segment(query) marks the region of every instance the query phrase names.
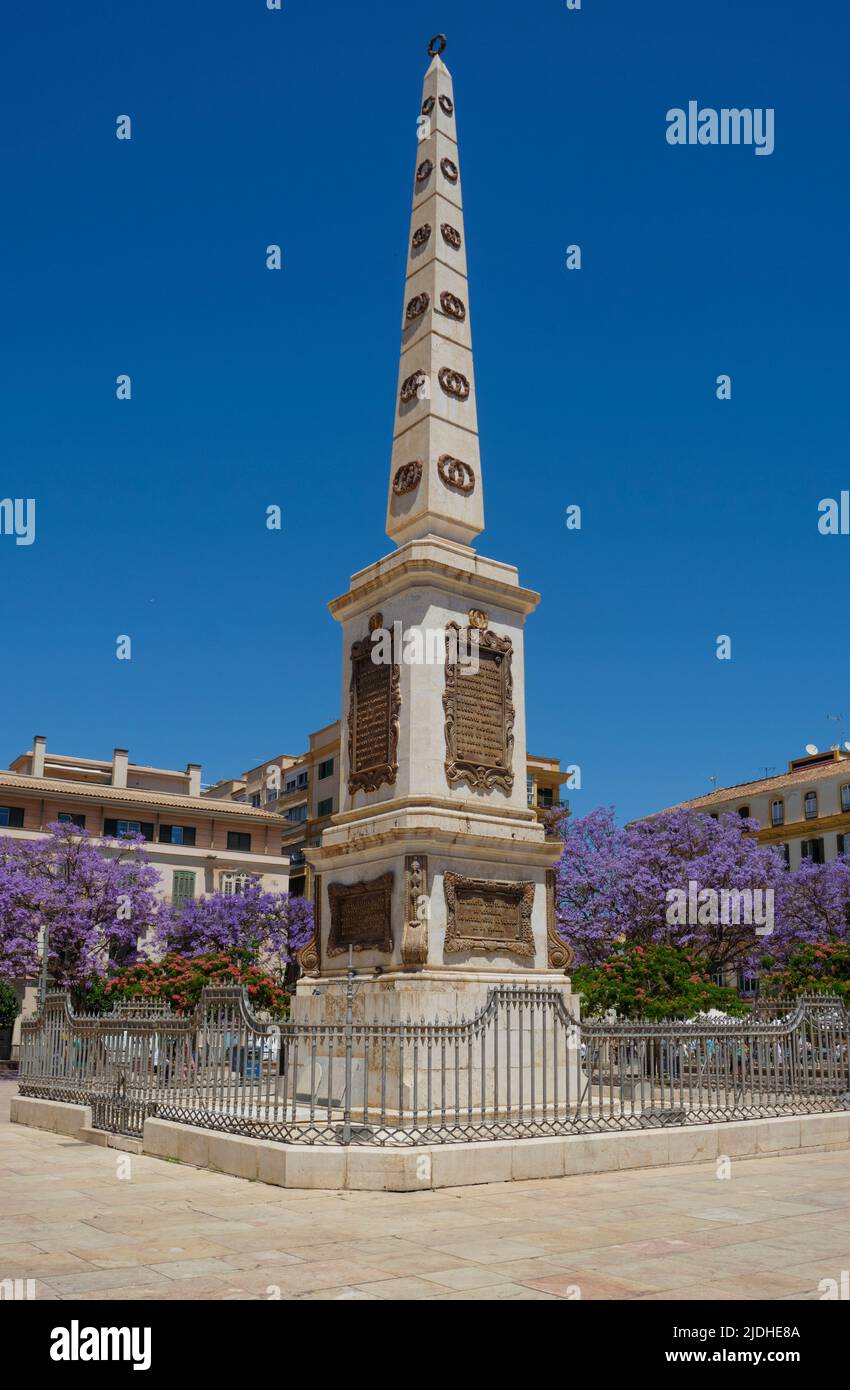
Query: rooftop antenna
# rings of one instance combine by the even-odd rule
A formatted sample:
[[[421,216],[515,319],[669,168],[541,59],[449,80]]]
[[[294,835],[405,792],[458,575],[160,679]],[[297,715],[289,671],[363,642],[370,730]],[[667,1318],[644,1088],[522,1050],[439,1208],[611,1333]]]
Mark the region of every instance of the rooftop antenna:
[[[762,770],[765,778],[768,778],[769,774],[775,771],[775,765],[768,766],[763,766]]]
[[[718,780],[716,776],[709,776],[708,780],[709,780],[712,785],[714,791],[716,789],[717,781]]]
[[[838,724],[837,732],[838,742],[831,745],[831,749],[838,749],[843,739],[843,730],[844,714],[828,714],[827,719]]]

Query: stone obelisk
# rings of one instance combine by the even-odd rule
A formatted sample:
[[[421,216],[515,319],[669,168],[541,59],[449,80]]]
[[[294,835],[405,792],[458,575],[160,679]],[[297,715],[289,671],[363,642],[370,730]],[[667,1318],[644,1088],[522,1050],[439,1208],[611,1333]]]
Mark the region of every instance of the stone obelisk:
[[[573,1005],[565,972],[571,955],[554,930],[553,866],[560,852],[527,805],[524,682],[524,624],[540,595],[521,586],[514,566],[479,555],[471,545],[484,523],[456,106],[442,35],[428,47],[433,59],[424,79],[414,175],[386,529],[398,548],[352,577],[348,591],[328,606],[343,630],[341,803],[319,846],[305,852],[315,872],[317,933],[304,953],[293,1016],[307,1022],[340,1017],[349,946],[358,976],[357,1013],[375,1022],[417,1016],[445,1020],[474,1012],[494,982],[557,982]]]

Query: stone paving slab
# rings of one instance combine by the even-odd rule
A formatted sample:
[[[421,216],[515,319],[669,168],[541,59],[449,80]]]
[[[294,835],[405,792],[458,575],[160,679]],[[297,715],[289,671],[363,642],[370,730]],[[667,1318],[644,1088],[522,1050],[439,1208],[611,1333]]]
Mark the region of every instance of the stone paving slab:
[[[7,1123],[14,1083],[0,1082],[0,1278],[34,1278],[39,1300],[150,1300],[525,1301],[577,1300],[806,1300],[822,1297],[818,1285],[850,1268],[850,1153],[846,1150],[732,1159],[730,1178],[718,1179],[714,1162],[401,1193],[287,1189],[79,1142],[64,1135]]]

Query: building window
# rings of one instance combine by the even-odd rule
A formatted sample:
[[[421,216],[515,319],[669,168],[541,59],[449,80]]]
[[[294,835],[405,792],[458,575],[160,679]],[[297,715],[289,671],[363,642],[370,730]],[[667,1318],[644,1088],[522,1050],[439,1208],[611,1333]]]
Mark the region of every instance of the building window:
[[[221,891],[226,896],[234,896],[243,894],[252,881],[252,876],[244,872],[227,871],[221,875]]]
[[[159,831],[159,842],[194,847],[196,843],[196,831],[195,827],[168,825],[161,824]]]
[[[790,845],[786,843],[779,846],[778,847],[783,856],[784,866],[786,869],[790,869]]]
[[[750,816],[750,809],[749,805],[745,805],[738,808],[738,814],[741,819],[748,819]]]
[[[331,815],[333,808],[333,799],[331,798],[320,800],[318,806],[318,816],[322,816]]]
[[[739,993],[744,997],[757,995],[758,989],[758,975],[748,970],[743,969],[738,972],[737,984]]]
[[[302,804],[291,808],[287,813],[286,819],[290,822],[299,823],[306,821],[307,817],[307,808],[306,804]]]
[[[16,807],[0,806],[0,826],[7,826],[13,828],[23,828],[24,818],[24,809]]]
[[[538,787],[537,796],[537,806],[543,808],[551,808],[553,805],[553,788]]]
[[[817,818],[818,812],[818,806],[817,793],[814,791],[810,791],[805,794],[804,803],[804,815],[806,819],[812,819]]]
[[[535,786],[533,776],[528,775],[526,780],[527,794],[527,802],[528,806],[534,806],[534,792]]]
[[[178,905],[189,899],[193,899],[195,895],[195,873],[190,871],[174,871],[172,878],[172,904]]]
[[[802,858],[810,861],[816,864],[822,864],[825,862],[824,849],[824,841],[821,837],[817,839],[805,840],[801,842],[801,850]]]
[[[57,817],[58,823],[71,824],[81,829],[85,828],[86,819],[85,814],[60,812]]]
[[[850,844],[848,844],[848,837],[843,834],[837,834],[837,855],[839,856],[846,855],[850,848]]]
[[[227,831],[227,850],[247,851],[248,853],[251,849],[251,834],[246,832]]]
[[[318,778],[322,779],[332,775],[334,771],[334,759],[330,758],[319,763],[318,768]]]
[[[713,984],[719,987],[724,987],[726,984],[726,975],[725,968],[721,966],[713,969],[710,977]]]
[[[259,808],[261,805],[261,793],[252,793],[250,796],[250,802],[251,806]]]
[[[128,820],[104,818],[103,836],[110,838],[125,838],[141,834],[146,841],[154,841],[154,824],[150,823]]]
[[[297,786],[299,789],[307,786],[308,782],[308,771],[304,771],[297,774]]]
[[[840,789],[840,804],[842,812],[850,812],[850,784],[843,784]]]
[[[772,826],[784,825],[785,815],[784,801],[780,799],[772,801],[770,805],[770,818]]]

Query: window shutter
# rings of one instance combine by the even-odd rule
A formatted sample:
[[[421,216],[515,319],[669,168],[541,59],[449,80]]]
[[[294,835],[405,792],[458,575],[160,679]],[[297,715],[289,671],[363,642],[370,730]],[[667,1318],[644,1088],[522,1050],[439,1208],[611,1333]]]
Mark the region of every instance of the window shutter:
[[[190,871],[174,871],[172,881],[172,903],[178,905],[187,899],[194,898],[195,873]]]
[[[838,855],[844,855],[845,851],[845,835],[839,833],[837,836],[837,851]]]
[[[196,827],[183,827],[183,843],[185,846],[194,847],[196,843]]]
[[[160,824],[159,833],[159,843],[170,843],[171,841],[172,827],[169,825]]]
[[[24,822],[24,808],[11,807],[9,810],[9,815],[8,826],[15,828],[23,828]]]
[[[103,835],[109,837],[117,837],[117,819],[111,819],[105,818],[103,825]]]
[[[146,841],[153,841],[154,837],[154,827],[153,823],[140,822],[140,827],[141,833]]]

